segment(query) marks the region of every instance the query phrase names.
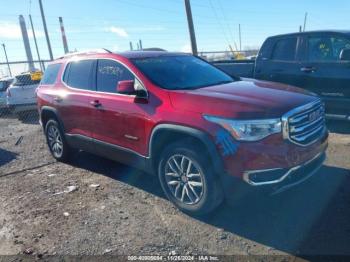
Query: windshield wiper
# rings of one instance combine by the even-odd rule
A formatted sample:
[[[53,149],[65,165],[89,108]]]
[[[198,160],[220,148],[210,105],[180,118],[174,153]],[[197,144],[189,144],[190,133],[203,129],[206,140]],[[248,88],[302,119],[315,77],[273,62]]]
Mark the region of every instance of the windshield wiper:
[[[234,82],[233,80],[228,80],[224,81],[221,81],[214,84],[212,85],[217,85],[226,84]]]
[[[193,90],[207,87],[219,85],[224,84],[235,82],[232,80],[224,80],[226,81],[222,81],[207,85],[194,86],[182,87],[176,87],[173,89],[171,90]]]

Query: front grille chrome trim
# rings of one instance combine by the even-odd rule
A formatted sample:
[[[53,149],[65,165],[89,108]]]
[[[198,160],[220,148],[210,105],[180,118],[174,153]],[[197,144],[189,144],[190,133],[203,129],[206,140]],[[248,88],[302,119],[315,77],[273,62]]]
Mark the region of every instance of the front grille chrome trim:
[[[296,108],[288,112],[282,116],[282,131],[284,139],[288,140],[293,143],[304,147],[308,146],[316,142],[324,135],[327,130],[325,124],[324,106],[321,100],[317,98],[317,100],[302,106]],[[308,118],[308,113],[322,109],[320,117],[310,122],[303,121]],[[307,141],[307,139],[318,133],[319,132],[321,134],[311,141]],[[310,130],[306,131],[308,128],[312,128]]]
[[[319,122],[322,122],[319,124],[324,124],[323,121],[324,123],[324,119],[320,118],[319,118],[314,121],[306,125],[305,125],[298,127],[294,127],[294,126],[290,128],[291,132],[301,132],[310,127],[314,125]]]
[[[311,132],[308,133],[304,135],[304,134],[295,135],[291,136],[291,138],[296,139],[300,140],[298,141],[303,141],[308,140],[306,139],[312,136],[323,129],[324,127],[325,126],[321,126]]]

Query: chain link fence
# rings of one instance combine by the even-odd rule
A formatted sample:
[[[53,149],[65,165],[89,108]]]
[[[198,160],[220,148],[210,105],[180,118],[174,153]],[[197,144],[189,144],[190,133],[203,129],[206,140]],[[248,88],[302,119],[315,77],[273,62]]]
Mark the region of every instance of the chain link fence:
[[[257,55],[259,50],[252,50],[232,51],[219,51],[199,52],[198,55],[210,62],[222,61],[247,60],[253,60],[255,59]]]
[[[39,121],[36,103],[36,89],[40,82],[40,78],[33,78],[33,74],[27,71],[27,63],[12,63],[9,70],[7,65],[0,66],[3,77],[0,78],[0,176],[7,175],[32,169],[41,166],[54,162],[48,153],[45,143],[45,141]],[[41,68],[37,62],[34,67]],[[46,62],[40,66],[44,69]],[[8,74],[11,69],[12,77]]]

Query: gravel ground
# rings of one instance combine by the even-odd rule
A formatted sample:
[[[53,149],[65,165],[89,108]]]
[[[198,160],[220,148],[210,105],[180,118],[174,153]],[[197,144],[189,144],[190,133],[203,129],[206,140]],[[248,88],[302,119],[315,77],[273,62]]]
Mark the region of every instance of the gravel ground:
[[[211,216],[204,218],[192,218],[178,211],[164,196],[156,178],[126,166],[82,152],[76,153],[69,165],[55,162],[50,156],[43,139],[42,131],[35,121],[27,121],[21,122],[16,119],[1,117],[0,122],[0,226],[0,255],[11,255],[28,254],[32,257],[39,257],[49,255],[104,255],[167,254],[258,255],[287,255],[301,257],[308,255],[350,255],[350,170],[350,126],[342,123],[328,123],[331,130],[327,161],[318,174],[300,186],[278,195],[271,197],[246,196],[238,203],[225,203]]]

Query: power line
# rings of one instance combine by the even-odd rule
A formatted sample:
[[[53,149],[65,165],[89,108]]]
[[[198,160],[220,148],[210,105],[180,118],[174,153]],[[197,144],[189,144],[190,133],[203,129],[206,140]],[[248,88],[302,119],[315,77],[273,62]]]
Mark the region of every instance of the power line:
[[[230,43],[225,32],[222,24],[220,20],[219,19],[218,15],[211,1],[212,0],[208,0],[210,5],[211,5],[211,7],[217,20],[221,30],[226,41],[229,46],[230,44]]]
[[[41,60],[40,57],[39,49],[38,46],[35,33],[34,27],[31,15],[29,13],[29,18],[31,26],[33,37],[35,45],[38,58],[39,61]],[[40,64],[39,62],[40,66],[41,71],[43,71],[43,67],[41,63]]]
[[[232,31],[233,31],[231,27],[229,22],[228,21],[225,10],[224,10],[221,0],[218,0],[219,6],[223,15],[224,20],[226,20],[226,25],[228,29],[228,31],[231,37],[233,42],[234,42],[234,39]]]

